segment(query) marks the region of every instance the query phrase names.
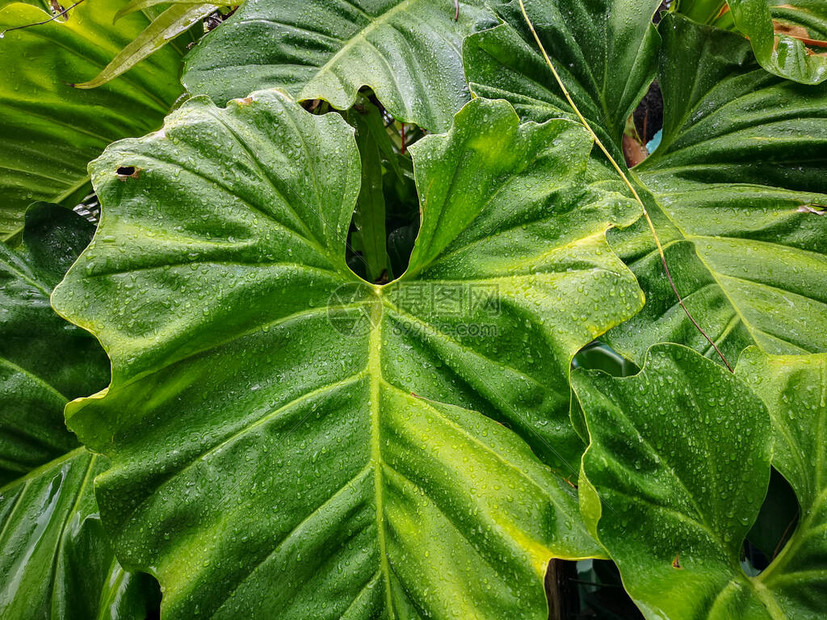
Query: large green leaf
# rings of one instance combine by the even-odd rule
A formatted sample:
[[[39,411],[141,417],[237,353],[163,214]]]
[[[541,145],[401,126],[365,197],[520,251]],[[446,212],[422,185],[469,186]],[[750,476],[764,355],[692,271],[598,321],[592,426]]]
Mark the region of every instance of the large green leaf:
[[[363,86],[370,86],[390,114],[399,120],[414,123],[431,131],[446,131],[454,114],[470,97],[464,79],[460,50],[463,37],[492,19],[479,0],[459,2],[459,19],[454,22],[455,10],[450,0],[374,0],[284,2],[280,0],[249,0],[224,24],[215,30],[188,56],[183,82],[191,93],[209,95],[219,104],[263,88],[277,87],[300,99],[324,99],[336,108],[347,109],[354,103],[358,89]]]
[[[49,305],[49,292],[91,239],[93,227],[81,217],[57,205],[34,205],[27,213],[22,245],[13,251],[0,244],[0,576],[0,617],[11,619],[60,618],[145,618],[146,610],[145,588],[151,586],[151,579],[126,574],[116,561],[102,529],[92,489],[93,476],[103,470],[103,459],[77,447],[77,440],[64,426],[63,411],[67,398],[87,395],[103,387],[110,372],[107,357],[93,337],[56,316]]]
[[[827,195],[827,85],[806,87],[770,76],[755,63],[748,43],[736,34],[692,23],[683,17],[669,15],[659,25],[663,41],[658,79],[664,96],[665,114],[662,144],[652,156],[628,173],[652,216],[677,287],[691,313],[733,365],[742,349],[753,343],[774,354],[827,351],[827,217],[823,217]],[[685,315],[667,279],[653,237],[645,220],[626,230],[611,233],[610,244],[633,269],[648,299],[642,313],[607,336],[614,348],[639,363],[650,345],[663,341],[680,342],[714,357],[715,351]],[[554,79],[536,47],[526,37],[521,14],[510,15],[508,24],[470,37],[464,59],[473,90],[482,95],[497,95],[513,102],[522,115],[539,120],[555,114],[548,103]],[[573,96],[600,136],[611,136],[615,143],[607,148],[619,153],[618,123],[629,107],[617,107],[616,123],[607,123],[594,111],[602,106],[600,98],[585,91],[566,69],[576,51],[595,40],[584,36],[566,44],[554,34],[566,25],[559,16],[541,17],[555,5],[551,0],[530,0],[525,4]],[[627,89],[615,85],[615,92],[640,92],[639,68],[648,64],[637,56],[611,66],[612,76],[629,77]],[[626,23],[626,2],[610,1],[608,23]],[[656,51],[642,34],[640,50]]]
[[[779,76],[805,84],[818,84],[827,80],[827,54],[824,49],[810,48],[799,38],[776,28],[773,19],[776,6],[780,5],[781,14],[796,20],[802,20],[808,25],[814,22],[823,25],[827,20],[827,4],[821,0],[788,3],[775,0],[728,0],[735,26],[741,32],[747,36],[757,59],[765,69]]]
[[[0,42],[0,64],[4,69],[0,90],[0,184],[3,201],[0,211],[0,238],[16,232],[22,227],[23,213],[31,202],[40,200],[56,202],[79,200],[87,190],[89,179],[86,167],[113,140],[145,133],[158,127],[181,91],[179,75],[184,49],[175,42],[117,80],[92,91],[74,89],[71,84],[91,79],[150,23],[146,16],[138,13],[126,17],[113,26],[114,15],[128,0],[88,0],[69,12],[69,19],[7,32]],[[49,18],[49,14],[28,4],[14,3],[0,9],[0,29],[40,22]]]
[[[791,538],[772,564],[759,576],[759,580],[773,593],[791,618],[822,618],[827,611],[824,594],[827,589],[827,354],[801,356],[769,356],[756,349],[748,349],[735,373],[742,377],[765,402],[769,410],[773,426],[774,440],[773,464],[790,483],[798,499],[800,510],[798,525]]]
[[[101,524],[93,491],[92,479],[105,468],[103,457],[93,455],[83,448],[78,448],[0,489],[0,573],[3,577],[0,587],[0,615],[7,620],[63,619],[142,620],[147,616],[151,578],[147,575],[136,575],[125,572],[115,559]]]
[[[282,618],[452,616],[472,618],[546,617],[543,577],[549,557],[586,557],[602,553],[581,525],[572,478],[583,447],[568,421],[568,369],[575,350],[640,308],[641,298],[632,276],[608,248],[604,235],[611,222],[627,223],[638,215],[630,202],[584,183],[590,142],[582,129],[566,121],[521,125],[508,103],[477,100],[462,109],[450,134],[424,138],[412,150],[424,219],[407,273],[387,286],[370,285],[355,277],[345,264],[346,236],[360,186],[359,154],[350,128],[335,114],[314,117],[276,91],[262,91],[219,110],[204,97],[194,98],[169,118],[162,133],[113,145],[91,167],[104,214],[94,241],[52,296],[60,313],[97,334],[113,361],[113,382],[105,394],[70,405],[69,424],[89,446],[110,456],[113,465],[96,482],[102,512],[125,566],[150,569],[163,583],[166,617],[257,617],[278,609]]]
[[[55,205],[35,205],[27,212],[25,232],[21,246],[13,250],[0,243],[0,486],[40,465],[78,446],[75,437],[64,427],[63,410],[67,400],[91,394],[105,387],[109,376],[108,360],[96,340],[87,333],[67,323],[52,311],[49,300],[52,289],[92,238],[94,227],[78,215]]]
[[[582,0],[524,0],[525,7],[548,54],[554,58],[557,68],[575,103],[610,149],[617,145],[616,154],[622,161],[622,152],[619,148],[627,119],[645,93],[654,76],[660,39],[652,23],[653,12],[661,5],[658,0],[603,0],[586,2]],[[498,12],[506,23],[471,36],[465,42],[463,53],[469,83],[475,95],[491,98],[505,98],[513,104],[522,118],[540,121],[559,116],[576,118],[560,91],[541,54],[522,14],[518,0],[499,5]]]
[[[825,421],[827,414],[827,355],[769,356],[753,346],[744,355],[735,375],[744,378],[765,403],[760,402],[738,379],[696,353],[677,345],[657,345],[650,350],[644,370],[632,378],[619,379],[597,372],[576,372],[572,379],[586,418],[591,442],[583,458],[582,494],[584,513],[593,521],[598,537],[619,567],[626,587],[647,618],[772,618],[821,619],[827,609],[823,595],[827,585],[825,530],[827,526],[825,462]],[[767,569],[755,577],[748,577],[739,566],[743,539],[757,515],[767,486],[771,443],[775,443],[773,463],[791,483],[801,504],[800,522],[788,543]]]
[[[739,565],[743,541],[756,517],[769,482],[772,439],[768,412],[759,398],[721,366],[680,345],[663,344],[651,348],[641,374],[619,379],[598,371],[575,371],[571,380],[585,415],[590,441],[582,460],[581,495],[584,514],[592,523],[598,537],[620,569],[625,587],[646,617],[689,620],[697,618],[744,619],[803,617],[783,615],[778,602],[759,579],[748,578]]]

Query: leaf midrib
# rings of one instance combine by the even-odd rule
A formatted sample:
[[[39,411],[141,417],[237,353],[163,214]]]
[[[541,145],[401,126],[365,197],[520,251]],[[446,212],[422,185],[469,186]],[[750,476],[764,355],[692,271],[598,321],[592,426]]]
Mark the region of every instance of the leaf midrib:
[[[381,288],[377,287],[377,298],[371,307],[369,345],[367,372],[369,376],[370,394],[371,441],[370,452],[370,458],[373,465],[375,491],[377,536],[379,546],[380,568],[384,578],[386,603],[389,616],[392,620],[396,617],[394,609],[390,578],[390,569],[387,553],[384,519],[384,497],[383,493],[381,443],[380,432],[380,384],[382,376],[381,363],[381,325],[383,309],[381,297]]]

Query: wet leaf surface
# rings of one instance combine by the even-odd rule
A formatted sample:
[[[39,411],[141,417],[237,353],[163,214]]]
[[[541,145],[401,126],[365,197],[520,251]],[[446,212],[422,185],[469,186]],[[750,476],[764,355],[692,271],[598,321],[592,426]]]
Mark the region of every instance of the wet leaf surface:
[[[543,575],[550,557],[592,557],[602,553],[582,527],[572,480],[583,445],[569,422],[569,367],[574,353],[596,336],[635,313],[643,302],[631,274],[609,250],[604,234],[611,224],[630,224],[638,215],[633,202],[588,183],[589,136],[568,121],[521,125],[507,102],[473,101],[460,112],[450,134],[423,138],[412,149],[423,220],[407,273],[385,286],[368,285],[345,265],[345,240],[360,185],[359,157],[352,131],[337,114],[313,116],[275,91],[264,91],[220,109],[204,98],[193,99],[170,117],[162,133],[114,144],[91,168],[105,214],[94,241],[53,295],[58,312],[97,334],[113,361],[113,382],[106,394],[70,405],[69,424],[86,444],[110,457],[113,467],[98,478],[99,501],[123,562],[153,571],[165,587],[164,612],[169,617],[256,615],[277,608],[284,618],[401,616],[546,617]],[[117,177],[124,165],[142,169],[138,179]]]

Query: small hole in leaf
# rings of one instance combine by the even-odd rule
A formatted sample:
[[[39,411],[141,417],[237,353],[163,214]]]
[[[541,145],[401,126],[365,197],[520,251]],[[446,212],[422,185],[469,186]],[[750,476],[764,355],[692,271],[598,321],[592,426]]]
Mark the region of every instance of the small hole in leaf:
[[[139,178],[140,173],[140,169],[133,166],[123,166],[118,168],[116,172],[118,176],[122,181],[128,178],[132,178],[135,179]]]

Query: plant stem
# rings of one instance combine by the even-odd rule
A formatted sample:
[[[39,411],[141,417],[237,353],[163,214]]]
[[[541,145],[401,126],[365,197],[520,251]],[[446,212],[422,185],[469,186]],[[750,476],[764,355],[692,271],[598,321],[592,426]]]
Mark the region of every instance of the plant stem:
[[[382,158],[378,141],[384,138],[389,141],[379,110],[370,103],[365,103],[365,114],[357,111],[353,116],[357,130],[356,138],[360,153],[362,168],[362,182],[355,215],[355,224],[361,235],[361,249],[367,269],[367,279],[374,283],[388,277],[389,261],[387,249],[386,216],[386,208],[383,190],[383,179]]]

